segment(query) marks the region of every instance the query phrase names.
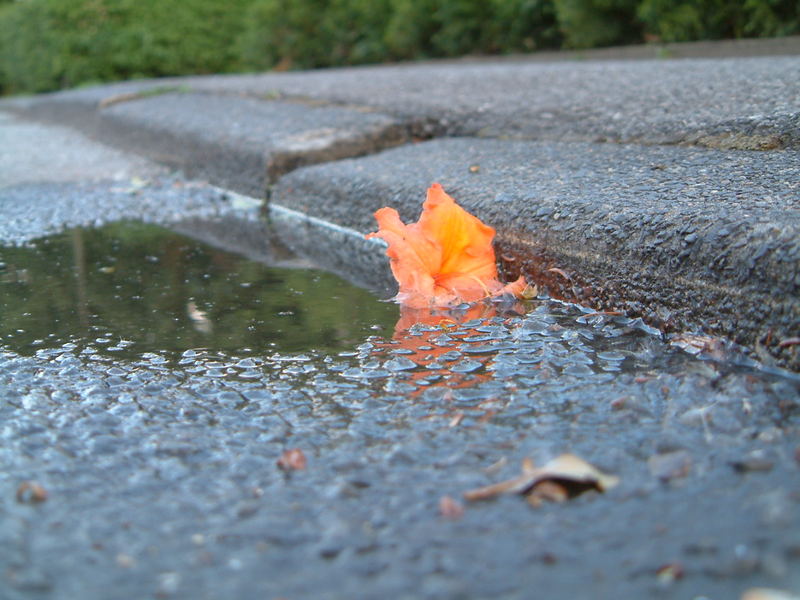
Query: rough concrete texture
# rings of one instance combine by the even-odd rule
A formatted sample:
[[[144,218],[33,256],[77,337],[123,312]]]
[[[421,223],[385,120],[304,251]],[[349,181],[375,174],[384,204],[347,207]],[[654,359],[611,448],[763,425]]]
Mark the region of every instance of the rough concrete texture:
[[[386,244],[379,239],[366,240],[363,232],[344,226],[338,225],[326,218],[313,217],[308,213],[288,208],[272,203],[267,214],[267,230],[271,239],[289,249],[298,256],[306,257],[318,267],[338,274],[352,283],[372,291],[386,300],[397,293],[397,285],[392,275],[385,253]]]
[[[795,592],[798,580],[797,392],[796,384],[757,373],[738,373],[667,350],[658,339],[601,316],[577,324],[578,313],[544,304],[526,318],[453,329],[435,347],[454,372],[439,380],[436,368],[406,367],[402,360],[419,359],[424,353],[400,354],[415,338],[396,346],[367,343],[350,357],[228,356],[190,350],[175,364],[155,353],[127,362],[95,352],[92,356],[72,347],[41,350],[31,357],[0,352],[0,596],[6,600],[279,598],[525,599],[546,588],[548,598],[701,598],[738,600],[746,589],[761,585]],[[562,504],[548,502],[536,510],[518,495],[466,504],[462,492],[515,476],[524,456],[542,464],[567,449],[620,478],[620,484],[605,494],[590,492]],[[283,474],[275,463],[286,448],[301,448],[309,461],[306,470]],[[462,518],[443,517],[438,504],[443,496],[454,498],[466,508]],[[48,496],[43,500],[19,487],[33,479]],[[587,363],[612,368],[624,361],[624,372],[592,372]],[[417,346],[436,336],[423,330]]]
[[[260,197],[277,181],[277,202],[361,231],[369,230],[372,208],[384,203],[401,207],[409,219],[430,182],[438,179],[500,229],[507,250],[514,245],[514,271],[522,265],[542,283],[598,308],[623,307],[668,328],[700,327],[769,352],[782,365],[800,368],[795,339],[798,335],[797,150],[800,146],[800,56],[539,62],[522,60],[429,63],[294,73],[199,77],[126,83],[3,102],[0,107],[34,117],[73,124],[110,143],[133,150],[235,190]],[[494,140],[410,145],[396,153],[307,171],[278,182],[278,176],[298,167],[381,150],[408,140],[440,136],[475,136]],[[535,265],[544,257],[544,265],[569,270],[569,283]],[[796,52],[800,45],[795,37],[785,43]],[[474,174],[466,162],[482,163]],[[698,144],[718,151],[699,151]]]
[[[118,151],[91,140],[70,129],[29,123],[0,112],[0,138],[4,143],[0,148],[0,239],[4,245],[23,245],[34,239],[69,227],[97,225],[127,219],[176,223],[193,219],[203,222],[220,221],[226,224],[226,243],[241,252],[247,250],[254,258],[273,257],[277,250],[264,242],[257,243],[253,228],[264,232],[264,225],[258,218],[258,203],[241,201],[237,196],[199,181],[188,181],[171,174],[164,168],[134,154]]]
[[[519,142],[460,138],[437,140],[384,152],[375,156],[300,169],[281,179],[272,196],[275,203],[364,232],[377,228],[371,213],[383,206],[397,207],[406,222],[416,221],[427,185],[437,180],[461,203],[496,228],[509,278],[521,270],[555,294],[602,309],[625,310],[671,331],[699,324],[707,331],[752,346],[770,341],[779,358],[797,366],[796,346],[778,347],[779,342],[800,335],[800,305],[797,301],[800,278],[800,155],[795,151],[764,153],[606,144]],[[547,271],[554,266],[564,271],[571,279]]]
[[[158,174],[164,174],[166,170],[153,163],[134,155],[126,154],[77,135],[70,129],[53,126],[46,126],[16,119],[7,113],[0,112],[0,127],[3,133],[0,149],[0,188],[16,185],[41,183],[45,181],[82,182],[100,179],[109,180],[130,180],[134,178],[145,178]]]
[[[92,94],[65,94],[63,103],[51,104],[47,99],[31,105],[32,114],[45,119],[77,122],[86,131],[99,139],[147,156],[158,162],[207,179],[218,185],[257,197],[264,197],[269,182],[281,174],[302,165],[364,154],[407,141],[409,136],[396,119],[369,110],[261,100],[247,97],[190,93],[174,88],[157,88],[141,94],[104,94],[99,100]]]
[[[290,73],[189,80],[186,84],[202,90],[234,89],[251,93],[321,98],[331,102],[364,104],[407,117],[429,117],[445,134],[511,138],[654,143],[699,143],[715,147],[741,135],[736,147],[797,147],[800,106],[800,57],[763,58],[581,62],[548,64],[516,62],[403,65],[391,67],[372,67],[300,73]]]

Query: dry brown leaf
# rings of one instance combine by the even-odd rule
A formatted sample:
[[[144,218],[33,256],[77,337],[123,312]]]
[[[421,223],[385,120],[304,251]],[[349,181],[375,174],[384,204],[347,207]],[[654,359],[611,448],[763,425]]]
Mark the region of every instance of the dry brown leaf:
[[[296,448],[294,449],[289,449],[283,452],[283,453],[277,462],[278,467],[286,471],[295,470],[303,470],[306,468],[307,464],[306,458],[302,450]]]
[[[43,502],[48,498],[48,492],[44,487],[35,481],[23,481],[18,487],[16,493],[16,498],[17,502],[31,504]]]
[[[796,345],[800,345],[800,337],[792,337],[783,340],[777,344],[779,348],[783,348]]]
[[[521,295],[523,299],[529,300],[535,298],[539,295],[539,290],[537,284],[529,284],[522,290]]]
[[[553,481],[545,480],[535,485],[528,494],[526,498],[530,505],[536,507],[540,506],[543,502],[547,501],[559,503],[566,501],[569,497],[569,491],[562,485]]]
[[[660,583],[665,584],[670,584],[684,577],[684,571],[683,566],[679,563],[669,563],[661,567],[656,571],[656,575]]]
[[[572,280],[571,276],[561,269],[556,267],[551,268],[547,269],[549,272],[553,272],[561,276],[571,282]]]
[[[464,492],[463,497],[469,501],[489,499],[502,494],[519,494],[528,495],[543,482],[555,483],[567,492],[568,498],[592,488],[602,492],[618,484],[619,480],[616,476],[605,474],[584,460],[572,454],[562,454],[540,468],[536,467],[530,459],[524,459],[522,466],[522,473],[517,477],[505,481]],[[546,494],[559,495],[555,488],[547,485],[541,498],[546,499]]]
[[[464,418],[464,413],[460,411],[459,411],[452,417],[449,423],[449,427],[456,427],[461,424]]]
[[[725,344],[722,339],[709,336],[684,333],[675,336],[669,341],[670,345],[675,346],[692,355],[705,354],[712,356],[714,358],[723,358],[725,351]]]

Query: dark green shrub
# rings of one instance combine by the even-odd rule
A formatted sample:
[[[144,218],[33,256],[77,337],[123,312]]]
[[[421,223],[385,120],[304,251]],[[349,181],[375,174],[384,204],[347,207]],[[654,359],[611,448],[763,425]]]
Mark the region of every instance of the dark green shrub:
[[[716,39],[742,36],[746,19],[742,2],[732,2],[728,0],[685,0],[681,2],[670,0],[644,0],[639,7],[638,14],[647,27],[648,32],[667,42],[675,42],[706,39]]]
[[[494,0],[494,15],[489,41],[489,50],[502,53],[534,51],[532,50],[559,48],[563,41],[557,19],[554,0]]]
[[[326,38],[323,23],[325,8],[328,3],[324,0],[256,0],[247,12],[241,44],[241,50],[245,63],[249,68],[262,69],[276,68],[283,70],[294,68],[307,68],[330,65],[330,41]]]
[[[761,37],[776,37],[796,34],[800,34],[800,0],[745,0],[745,11],[747,15],[747,21],[744,28],[746,35]]]
[[[681,2],[674,2],[670,0],[643,0],[638,12],[649,33],[666,42],[752,37],[760,37],[785,35],[800,32],[800,2],[796,0],[740,0],[736,1],[716,0],[685,0]]]
[[[10,92],[40,92],[92,82],[131,78],[232,71],[241,65],[233,42],[241,29],[243,10],[252,0],[229,0],[224,5],[216,0],[183,0],[179,3],[160,0],[26,0],[3,7],[0,13],[0,78]]]
[[[328,5],[324,18],[324,38],[331,40],[330,55],[330,64],[337,65],[372,63],[387,60],[387,49],[383,37],[391,15],[391,0],[332,0]]]
[[[574,48],[587,48],[635,42],[641,40],[641,28],[637,18],[638,0],[555,0],[555,7],[559,25],[564,36],[566,46]]]
[[[412,59],[461,55],[472,53],[505,53],[527,51],[537,48],[552,48],[560,46],[562,36],[558,28],[553,0],[391,0],[391,13],[384,38],[389,59]]]
[[[489,27],[494,17],[492,3],[485,0],[440,0],[436,8],[435,19],[437,30],[431,37],[432,48],[435,55],[444,57],[457,56],[473,53],[485,52],[489,46]]]
[[[9,93],[46,91],[88,83],[121,79],[256,69],[292,69],[453,56],[476,53],[505,53],[562,47],[585,48],[642,41],[645,33],[664,41],[676,41],[800,33],[800,0],[271,0],[180,0],[0,0],[0,92]]]
[[[390,0],[390,15],[384,35],[384,39],[389,59],[415,59],[435,56],[432,39],[439,29],[439,22],[436,14],[439,0]]]

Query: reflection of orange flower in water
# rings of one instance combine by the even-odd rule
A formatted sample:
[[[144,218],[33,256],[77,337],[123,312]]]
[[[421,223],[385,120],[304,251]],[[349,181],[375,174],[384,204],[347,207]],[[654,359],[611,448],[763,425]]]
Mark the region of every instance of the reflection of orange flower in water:
[[[497,315],[496,306],[484,304],[474,304],[462,310],[454,310],[443,308],[418,308],[402,306],[400,310],[400,317],[395,326],[394,340],[401,341],[401,346],[405,347],[409,342],[412,350],[415,343],[413,338],[409,338],[408,331],[414,324],[422,324],[439,328],[441,333],[453,327],[457,327],[468,321],[476,319],[487,319]]]
[[[489,375],[483,372],[455,373],[448,366],[438,363],[441,357],[456,350],[460,336],[449,343],[438,343],[437,338],[442,335],[458,331],[463,323],[476,319],[489,319],[497,314],[496,307],[487,303],[480,303],[469,306],[464,310],[454,310],[430,308],[420,309],[401,305],[401,315],[396,325],[392,342],[375,344],[379,348],[391,351],[400,348],[408,352],[404,356],[427,370],[417,370],[409,375],[410,382],[415,383],[419,380],[425,380],[436,371],[445,376],[444,385],[449,389],[470,387],[488,379]],[[473,356],[476,361],[485,364],[492,355]],[[413,334],[408,329],[417,324],[428,326]],[[421,392],[421,388],[409,395],[415,396]]]
[[[485,321],[498,315],[498,306],[487,303],[477,303],[460,309],[429,308],[423,309],[401,306],[401,315],[396,325],[392,342],[375,342],[376,347],[390,352],[399,348],[408,352],[402,355],[427,370],[418,370],[410,374],[410,383],[425,379],[432,374],[437,372],[445,377],[443,384],[449,389],[470,387],[488,379],[491,376],[481,369],[467,372],[453,372],[450,367],[439,363],[442,356],[454,352],[462,342],[460,338],[466,333],[461,327],[465,322],[476,320]],[[469,359],[485,365],[494,359],[494,354],[490,353],[470,355]],[[511,307],[505,307],[502,314],[507,315],[517,314],[523,308],[518,304]],[[451,343],[441,343],[436,339],[443,334],[452,334],[456,336]],[[412,334],[408,329],[417,324],[428,326]],[[409,395],[415,396],[422,390],[419,389]]]
[[[452,306],[506,293],[519,296],[527,285],[523,277],[505,286],[498,281],[492,240],[496,231],[459,206],[436,182],[429,188],[419,221],[408,225],[403,224],[396,210],[386,207],[376,211],[375,217],[379,225],[379,231],[367,235],[367,238],[379,237],[388,243],[387,254],[390,258],[392,271],[399,284],[399,291],[395,299],[406,307],[417,308]]]

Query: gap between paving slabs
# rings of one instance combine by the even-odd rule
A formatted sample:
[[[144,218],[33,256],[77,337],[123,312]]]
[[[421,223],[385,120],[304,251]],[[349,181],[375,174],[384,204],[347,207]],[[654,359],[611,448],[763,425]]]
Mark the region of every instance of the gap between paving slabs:
[[[375,289],[374,274],[380,272],[378,288],[385,289],[388,271],[382,253],[359,239],[361,233],[373,230],[372,212],[383,205],[396,206],[407,221],[416,220],[427,185],[439,180],[455,198],[496,229],[507,278],[523,273],[554,295],[599,309],[626,311],[670,332],[698,328],[759,350],[762,359],[800,370],[797,346],[788,342],[799,336],[800,308],[796,299],[799,230],[796,209],[798,171],[795,151],[766,153],[701,150],[690,148],[452,138],[411,145],[407,143],[444,133],[445,125],[432,120],[390,116],[375,109],[305,99],[211,92],[142,82],[60,93],[55,101],[20,100],[17,107],[29,116],[46,120],[67,119],[103,141],[129,149],[246,195],[271,199],[275,234],[290,248],[361,285]],[[748,212],[763,210],[762,196],[780,203],[765,219],[753,220]],[[723,211],[703,215],[706,204],[722,198]],[[768,181],[773,172],[784,173],[783,180]],[[706,189],[721,179],[723,189]],[[746,175],[729,181],[738,168]],[[749,197],[734,187],[744,183]],[[712,175],[697,177],[711,167]]]

